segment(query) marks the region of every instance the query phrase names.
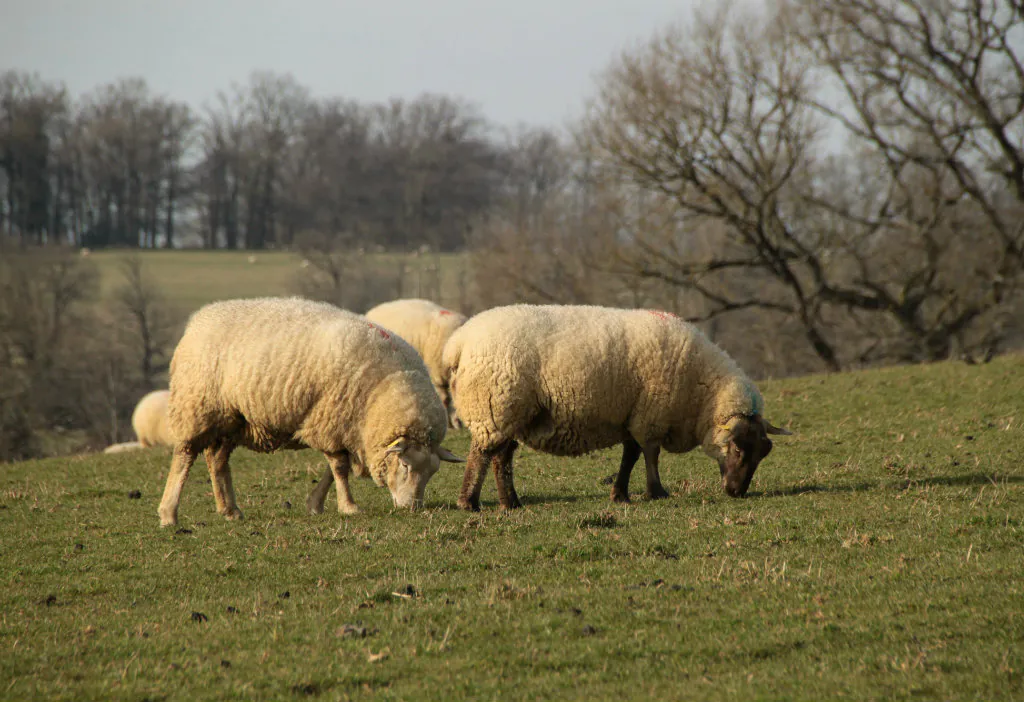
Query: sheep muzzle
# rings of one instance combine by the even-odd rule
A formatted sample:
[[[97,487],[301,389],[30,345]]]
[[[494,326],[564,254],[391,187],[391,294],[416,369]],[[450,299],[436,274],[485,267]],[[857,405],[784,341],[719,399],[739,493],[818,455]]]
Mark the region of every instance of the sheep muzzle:
[[[773,445],[762,422],[745,418],[735,425],[726,454],[719,464],[724,490],[731,497],[743,497],[746,493],[759,463],[770,453]]]

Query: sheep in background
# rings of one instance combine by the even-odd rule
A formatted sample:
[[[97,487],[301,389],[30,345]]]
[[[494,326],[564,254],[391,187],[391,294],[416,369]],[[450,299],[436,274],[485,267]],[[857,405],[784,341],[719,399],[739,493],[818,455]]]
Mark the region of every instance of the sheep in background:
[[[131,419],[132,426],[136,435],[137,441],[114,444],[105,448],[103,452],[109,454],[127,452],[157,446],[174,447],[174,439],[170,432],[167,421],[167,406],[169,394],[169,390],[157,390],[149,393],[142,397],[135,407]]]
[[[718,462],[726,493],[735,497],[745,495],[757,465],[773,448],[767,434],[789,434],[771,425],[763,416],[763,400],[757,389],[726,353],[709,341],[699,329],[668,313],[648,310],[628,310],[583,306],[545,306],[517,305],[490,309],[472,318],[451,336],[442,357],[457,412],[472,434],[472,444],[458,505],[477,511],[485,468],[493,464],[500,504],[504,509],[521,506],[513,484],[512,458],[518,442],[553,455],[575,456],[622,443],[624,451],[611,496],[616,502],[627,502],[630,472],[641,454],[645,457],[648,498],[667,497],[658,472],[659,451],[686,452],[698,446]]]
[[[108,454],[113,454],[138,450],[145,448],[140,442],[124,442],[122,443],[113,444],[103,448],[103,453]]]
[[[396,506],[410,507],[421,503],[427,482],[443,461],[462,461],[439,445],[446,433],[446,416],[421,359],[411,346],[365,318],[327,304],[294,298],[264,298],[213,303],[193,314],[171,360],[168,417],[177,442],[159,512],[162,527],[176,523],[181,491],[198,453],[205,452],[218,512],[230,519],[243,518],[235,499],[228,458],[237,445],[263,452],[309,447],[325,453],[337,488],[339,512],[358,512],[347,485],[350,471],[389,488]]]
[[[442,353],[447,340],[455,330],[465,323],[467,317],[424,299],[401,299],[378,305],[364,313],[367,318],[396,333],[411,345],[422,357],[437,392],[448,412],[449,426],[453,428],[461,428],[462,424],[457,417],[447,385],[443,378]]]
[[[133,412],[131,421],[137,440],[144,449],[155,446],[164,446],[173,447],[175,442],[167,421],[167,411],[169,394],[169,390],[157,390],[144,395],[137,404]]]

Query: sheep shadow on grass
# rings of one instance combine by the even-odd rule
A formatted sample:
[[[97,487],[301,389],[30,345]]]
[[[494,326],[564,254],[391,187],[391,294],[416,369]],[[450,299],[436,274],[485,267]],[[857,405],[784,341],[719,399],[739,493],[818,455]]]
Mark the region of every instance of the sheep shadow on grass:
[[[888,489],[905,490],[913,486],[943,486],[950,487],[980,485],[998,485],[1004,483],[1015,484],[1024,483],[1024,476],[993,474],[975,472],[959,475],[941,475],[893,480],[865,481],[832,485],[810,484],[763,491],[749,491],[747,497],[764,497],[771,498],[796,496],[809,493],[838,493],[863,492],[878,489]]]

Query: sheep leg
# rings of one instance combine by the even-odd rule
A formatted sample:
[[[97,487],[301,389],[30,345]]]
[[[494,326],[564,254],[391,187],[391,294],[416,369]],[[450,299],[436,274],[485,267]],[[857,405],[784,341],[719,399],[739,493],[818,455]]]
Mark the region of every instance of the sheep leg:
[[[188,477],[189,471],[198,454],[186,449],[184,444],[179,443],[175,446],[168,477],[162,499],[158,510],[161,526],[165,527],[177,524],[177,517],[178,507],[183,486]]]
[[[646,497],[649,499],[660,499],[669,497],[669,494],[662,485],[659,473],[658,462],[660,451],[660,446],[656,444],[648,444],[643,447],[643,451],[647,476]]]
[[[230,470],[229,459],[234,447],[233,443],[225,440],[217,443],[207,448],[204,453],[210,475],[212,487],[218,513],[230,520],[242,519],[243,515],[237,504]]]
[[[310,514],[322,514],[324,510],[324,506],[327,495],[334,480],[332,467],[328,466],[321,478],[313,488],[306,499],[307,508]]]
[[[615,479],[611,493],[611,501],[619,503],[630,503],[629,490],[629,484],[631,473],[642,452],[639,444],[632,437],[628,437],[623,442],[623,451],[618,474]]]
[[[351,468],[351,459],[347,451],[337,454],[326,454],[336,487],[338,510],[340,514],[356,514],[361,510],[354,502],[349,487],[348,480]]]
[[[480,496],[486,469],[497,449],[483,450],[473,443],[467,460],[463,483],[458,501],[458,507],[464,510],[473,511],[480,511]]]
[[[513,456],[518,444],[513,440],[498,447],[491,459],[491,464],[494,472],[500,506],[504,509],[514,509],[522,507],[514,486],[513,477]]]

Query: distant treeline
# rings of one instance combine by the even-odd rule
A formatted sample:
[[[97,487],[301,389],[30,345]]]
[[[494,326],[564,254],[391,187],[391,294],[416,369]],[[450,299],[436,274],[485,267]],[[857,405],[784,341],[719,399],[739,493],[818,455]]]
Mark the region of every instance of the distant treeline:
[[[172,248],[187,246],[258,249],[290,246],[304,230],[349,239],[339,243],[399,250],[428,246],[437,251],[462,248],[476,216],[495,201],[529,185],[513,153],[524,141],[555,141],[553,134],[521,129],[516,137],[494,127],[471,105],[449,96],[427,94],[411,100],[396,99],[384,104],[366,104],[338,97],[316,98],[288,74],[254,73],[247,84],[231,86],[200,109],[153,93],[142,79],[119,80],[76,98],[63,87],[25,72],[0,73],[0,233],[24,243],[60,242],[93,248],[111,247]]]

